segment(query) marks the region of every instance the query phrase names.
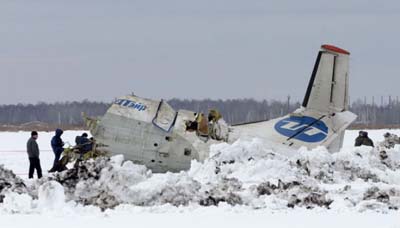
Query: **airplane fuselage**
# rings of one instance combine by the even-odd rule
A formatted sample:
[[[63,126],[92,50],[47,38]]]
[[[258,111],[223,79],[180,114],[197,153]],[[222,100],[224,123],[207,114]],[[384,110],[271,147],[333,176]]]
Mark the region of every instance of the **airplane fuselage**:
[[[107,146],[106,150],[112,154],[123,154],[125,158],[139,164],[145,165],[155,172],[165,172],[169,171],[176,172],[189,169],[192,160],[202,161],[209,157],[209,149],[210,145],[221,142],[200,134],[195,130],[188,130],[188,122],[194,122],[198,113],[192,111],[182,110],[176,111],[164,100],[159,101],[133,96],[125,96],[116,100],[102,118],[94,123],[90,123],[90,130],[96,141]],[[323,45],[316,62],[302,106],[294,112],[279,118],[263,122],[244,124],[231,127],[228,144],[242,137],[254,137],[266,139],[272,143],[294,149],[305,147],[310,149],[320,146],[324,146],[333,151],[338,151],[342,144],[344,131],[357,117],[348,110],[348,51],[329,45]]]

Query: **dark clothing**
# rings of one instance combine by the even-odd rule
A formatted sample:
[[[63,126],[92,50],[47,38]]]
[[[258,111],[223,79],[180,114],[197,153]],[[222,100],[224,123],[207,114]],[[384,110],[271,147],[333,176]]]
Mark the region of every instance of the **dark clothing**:
[[[91,151],[93,148],[93,142],[86,137],[82,136],[77,136],[75,140],[76,143],[81,153],[85,153]]]
[[[88,152],[92,150],[93,144],[88,138],[84,137],[81,138],[82,152],[84,153]]]
[[[374,147],[374,145],[373,141],[369,138],[367,136],[366,141],[365,143],[364,141],[364,145]]]
[[[364,140],[364,137],[362,136],[358,136],[355,140],[355,147],[358,147],[362,145]]]
[[[29,177],[30,179],[33,178],[34,171],[36,168],[37,173],[39,179],[40,178],[42,177],[42,170],[40,165],[40,161],[39,157],[40,153],[38,145],[36,141],[37,140],[32,137],[28,140],[27,145],[27,151],[29,159],[30,166],[29,167]]]
[[[30,165],[29,168],[29,179],[32,179],[33,177],[34,171],[36,168],[37,174],[37,175],[39,179],[42,178],[42,171],[40,163],[40,159],[38,157],[36,158],[29,158]]]
[[[59,153],[58,152],[56,153],[55,151],[55,157],[53,163],[53,168],[57,166],[58,166],[58,164],[60,160],[62,153],[63,152]]]
[[[355,145],[356,147],[364,145],[365,146],[369,146],[374,147],[373,141],[367,136],[358,136],[355,141]]]
[[[80,145],[81,143],[82,136],[76,136],[75,141],[76,145]]]
[[[27,149],[28,157],[31,158],[39,158],[39,154],[40,154],[38,145],[36,141],[32,136],[28,141],[27,144]]]
[[[60,129],[57,129],[56,132],[55,136],[52,138],[51,143],[52,148],[54,153],[62,153],[64,150],[63,145],[64,147],[64,144],[61,138],[61,136],[63,133],[64,132]]]
[[[57,129],[54,137],[52,138],[51,143],[52,148],[55,155],[54,163],[53,164],[53,169],[56,165],[57,167],[58,162],[60,159],[61,155],[64,150],[63,145],[64,147],[64,144],[61,138],[61,136],[63,133],[64,132],[60,129]]]

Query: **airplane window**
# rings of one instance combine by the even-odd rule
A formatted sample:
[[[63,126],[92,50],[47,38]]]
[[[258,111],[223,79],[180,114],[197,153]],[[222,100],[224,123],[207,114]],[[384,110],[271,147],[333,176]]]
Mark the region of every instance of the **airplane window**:
[[[189,148],[185,148],[184,151],[184,155],[186,156],[190,156],[191,154],[191,149]]]

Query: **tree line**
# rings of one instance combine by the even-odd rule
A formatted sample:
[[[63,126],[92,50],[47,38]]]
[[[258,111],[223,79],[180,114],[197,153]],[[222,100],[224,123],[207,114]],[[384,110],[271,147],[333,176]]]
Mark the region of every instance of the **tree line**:
[[[93,102],[85,100],[80,102],[59,102],[50,104],[42,102],[34,105],[32,104],[24,105],[26,104],[8,105],[0,105],[0,124],[6,124],[17,125],[32,122],[40,122],[49,124],[64,125],[83,125],[83,120],[81,115],[82,111],[86,113],[90,116],[100,116],[104,114],[110,105],[110,104],[102,102]]]
[[[103,102],[94,102],[85,100],[80,102],[61,102],[49,104],[45,103],[32,104],[0,105],[0,124],[19,125],[32,122],[40,122],[55,125],[69,125],[78,126],[84,124],[80,113],[84,112],[91,116],[102,116],[111,104]],[[172,99],[167,102],[176,110],[183,109],[206,113],[211,109],[216,109],[220,111],[228,123],[235,124],[254,121],[267,120],[281,116],[291,112],[300,106],[300,102],[291,102],[289,97],[286,101],[272,100],[237,99],[219,100],[203,99],[205,100]],[[400,105],[398,101],[389,102],[381,105],[369,104],[362,100],[357,100],[350,105],[350,110],[359,116],[354,124],[366,126],[400,125]]]

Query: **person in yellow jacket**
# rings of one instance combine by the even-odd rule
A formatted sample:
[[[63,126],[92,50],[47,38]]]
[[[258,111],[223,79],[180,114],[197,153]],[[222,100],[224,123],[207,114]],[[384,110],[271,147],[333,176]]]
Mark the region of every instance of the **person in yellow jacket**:
[[[206,119],[203,113],[199,113],[196,118],[196,121],[198,125],[197,132],[198,135],[200,136],[204,136],[208,137],[209,132],[209,128],[207,118]]]

